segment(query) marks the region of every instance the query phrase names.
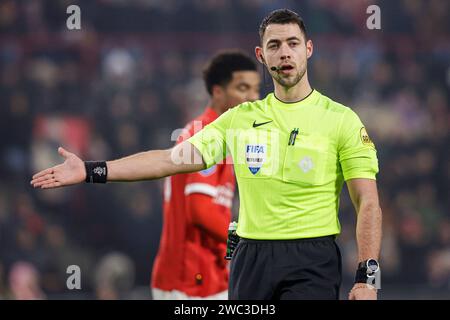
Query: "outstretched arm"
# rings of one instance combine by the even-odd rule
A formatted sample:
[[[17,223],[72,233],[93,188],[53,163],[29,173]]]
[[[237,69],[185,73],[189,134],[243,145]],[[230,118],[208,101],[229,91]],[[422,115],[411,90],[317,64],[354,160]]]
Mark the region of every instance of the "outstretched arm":
[[[199,152],[193,145],[186,141],[171,149],[163,150],[154,150],[139,153],[113,161],[107,161],[108,181],[135,181],[156,179],[175,174],[198,171],[204,169],[205,165]],[[84,163],[77,155],[71,153],[60,147],[58,150],[59,154],[66,160],[63,163],[41,171],[33,176],[31,183],[35,188],[54,188],[76,184],[84,182],[86,178],[86,171]]]

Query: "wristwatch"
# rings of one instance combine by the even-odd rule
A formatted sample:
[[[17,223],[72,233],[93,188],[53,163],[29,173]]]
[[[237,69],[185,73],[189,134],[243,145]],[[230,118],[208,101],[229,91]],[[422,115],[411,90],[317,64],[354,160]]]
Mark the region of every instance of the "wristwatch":
[[[359,269],[365,269],[366,273],[369,275],[373,274],[379,271],[379,264],[377,260],[375,259],[369,259],[359,263],[358,268]]]
[[[358,268],[356,272],[355,279],[355,283],[366,283],[373,284],[374,280],[375,274],[379,272],[380,268],[378,261],[375,259],[368,259],[364,261],[363,261],[358,264]]]

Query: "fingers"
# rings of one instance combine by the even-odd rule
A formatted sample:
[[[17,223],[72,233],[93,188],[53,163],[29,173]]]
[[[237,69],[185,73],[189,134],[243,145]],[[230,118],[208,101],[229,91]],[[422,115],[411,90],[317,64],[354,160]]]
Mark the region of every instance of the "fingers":
[[[56,177],[56,171],[58,171],[58,176],[61,177],[61,171],[62,165],[57,165],[59,166],[52,167],[41,171],[34,175],[33,176],[30,182],[31,185],[36,188],[40,187],[44,189],[50,188],[54,188],[62,186],[62,184]],[[58,151],[60,155],[66,159],[73,154],[60,147],[59,146]]]
[[[52,174],[54,172],[54,168],[52,167],[41,171],[34,175],[33,175],[32,179],[34,180],[39,178],[47,174]],[[33,181],[30,183],[33,184]]]
[[[32,177],[33,180],[48,174],[54,173],[55,167],[51,167],[51,168],[46,169],[39,172]],[[59,147],[58,149],[58,153],[65,158],[66,158],[72,154],[64,149],[65,148]],[[33,182],[30,183],[33,184]]]
[[[47,183],[41,186],[42,189],[47,189],[60,187],[63,185],[59,182],[49,182],[51,183]]]
[[[43,185],[48,183],[55,182],[57,181],[54,173],[48,173],[48,174],[32,180],[31,183],[35,188]]]

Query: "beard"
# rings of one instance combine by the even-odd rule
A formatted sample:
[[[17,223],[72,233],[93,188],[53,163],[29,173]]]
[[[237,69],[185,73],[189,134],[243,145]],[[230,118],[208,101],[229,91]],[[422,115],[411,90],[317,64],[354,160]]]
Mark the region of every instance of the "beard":
[[[285,88],[289,89],[289,88],[293,87],[302,79],[306,72],[306,66],[305,64],[293,78],[288,77],[284,77],[278,73],[274,76],[274,80],[278,83]]]

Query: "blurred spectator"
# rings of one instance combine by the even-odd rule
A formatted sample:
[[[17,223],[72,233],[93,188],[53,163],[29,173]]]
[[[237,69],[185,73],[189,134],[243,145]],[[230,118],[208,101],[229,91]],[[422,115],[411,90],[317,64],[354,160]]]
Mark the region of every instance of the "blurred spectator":
[[[3,300],[7,298],[7,292],[5,280],[4,268],[2,264],[0,262],[0,300]]]
[[[31,264],[27,262],[21,261],[15,263],[12,267],[9,276],[9,286],[11,290],[11,294],[13,299],[20,300],[31,300],[44,299],[46,298],[40,286],[40,276],[38,270]]]
[[[429,274],[429,282],[433,287],[445,290],[450,290],[450,218],[447,218],[439,223],[436,242],[433,249],[430,254],[428,262]]]
[[[104,300],[109,300],[126,299],[133,288],[134,282],[134,265],[130,258],[121,253],[113,252],[102,257],[96,268],[95,275],[95,290],[97,299]]]

